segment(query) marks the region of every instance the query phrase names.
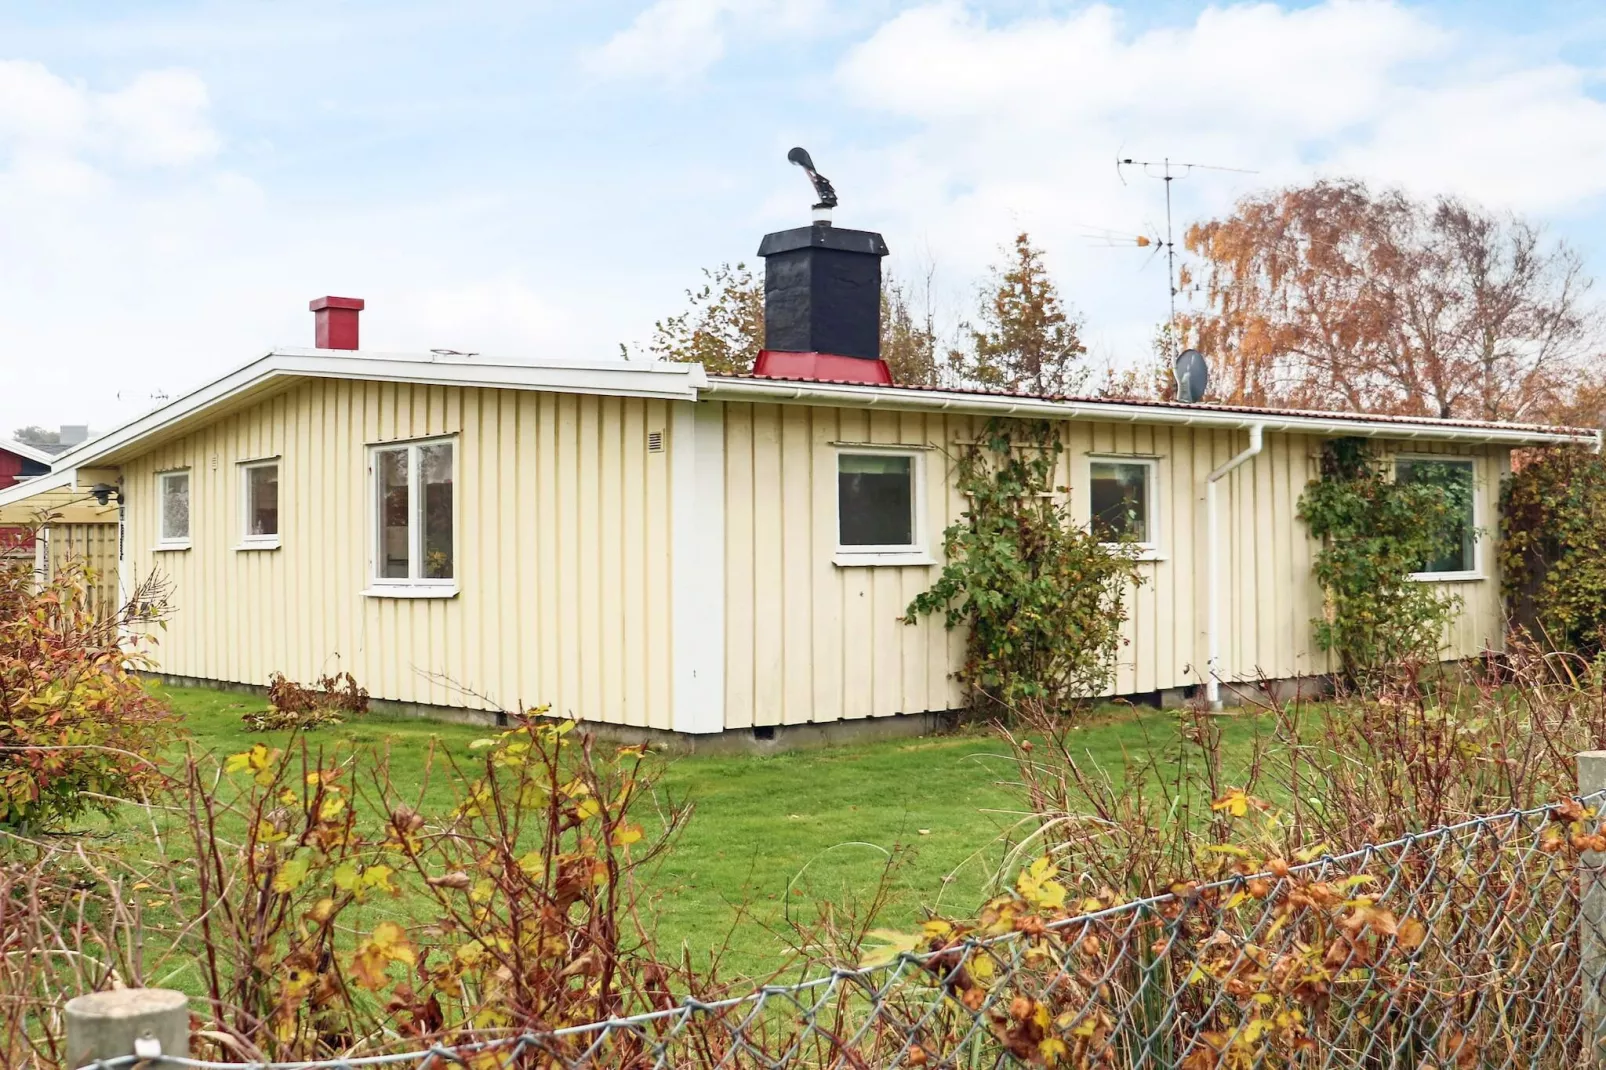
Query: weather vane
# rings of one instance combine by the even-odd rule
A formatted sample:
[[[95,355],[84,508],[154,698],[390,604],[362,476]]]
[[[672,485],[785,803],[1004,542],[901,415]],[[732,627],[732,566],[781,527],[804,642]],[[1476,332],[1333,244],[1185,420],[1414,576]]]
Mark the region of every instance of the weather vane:
[[[830,222],[830,209],[838,205],[838,197],[830,181],[816,171],[809,153],[801,147],[793,147],[786,156],[790,162],[801,167],[808,176],[819,199],[813,206],[816,221]]]

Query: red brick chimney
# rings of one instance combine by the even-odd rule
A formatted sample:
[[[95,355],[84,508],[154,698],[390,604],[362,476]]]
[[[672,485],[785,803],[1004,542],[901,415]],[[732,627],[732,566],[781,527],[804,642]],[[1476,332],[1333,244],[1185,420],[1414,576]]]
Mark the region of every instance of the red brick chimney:
[[[326,296],[311,301],[309,307],[315,314],[315,347],[323,349],[357,350],[359,346],[359,314],[365,306],[364,299]]]

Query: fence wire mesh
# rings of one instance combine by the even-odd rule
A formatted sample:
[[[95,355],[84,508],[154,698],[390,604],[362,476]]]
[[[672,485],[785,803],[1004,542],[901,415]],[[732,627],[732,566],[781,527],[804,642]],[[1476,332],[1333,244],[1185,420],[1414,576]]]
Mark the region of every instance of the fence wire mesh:
[[[1597,829],[1593,796],[1547,808],[1483,817],[1351,853],[1202,885],[1086,913],[1008,912],[970,930],[933,924],[922,933],[919,949],[872,968],[840,969],[809,981],[592,1024],[460,1045],[315,1063],[251,1064],[174,1060],[183,1066],[304,1068],[401,1066],[437,1070],[450,1066],[599,1070],[647,1068],[1119,1067],[1126,1068],[1569,1068],[1593,1064],[1599,1050],[1602,972],[1606,969],[1606,885],[1596,884],[1606,838]],[[132,1065],[123,1059],[94,1064],[106,1070]]]

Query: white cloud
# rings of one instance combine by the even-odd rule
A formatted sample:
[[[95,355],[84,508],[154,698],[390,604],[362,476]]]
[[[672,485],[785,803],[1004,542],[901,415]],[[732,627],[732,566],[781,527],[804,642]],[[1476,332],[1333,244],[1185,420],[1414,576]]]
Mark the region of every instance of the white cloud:
[[[37,62],[0,60],[0,173],[23,178],[47,190],[58,177],[70,176],[66,192],[84,192],[97,187],[89,172],[116,167],[182,167],[209,160],[220,148],[220,140],[210,122],[206,84],[195,73],[176,69],[143,72],[122,88],[102,92],[69,82]]]
[[[802,33],[822,24],[827,12],[826,0],[655,0],[626,27],[586,57],[586,68],[599,75],[623,78],[657,78],[674,81],[701,74],[725,56],[729,37],[736,31],[756,30],[760,35]]]
[[[1164,269],[1136,249],[1102,249],[1087,237],[1090,226],[1154,235],[1164,222],[1161,184],[1129,173],[1123,187],[1113,165],[1116,154],[1251,168],[1255,176],[1200,170],[1174,185],[1179,223],[1229,210],[1233,200],[1251,190],[1326,175],[1352,174],[1426,195],[1451,191],[1491,205],[1540,214],[1578,208],[1606,193],[1606,106],[1589,96],[1586,72],[1552,60],[1524,62],[1509,41],[1453,32],[1425,12],[1382,0],[1334,0],[1294,10],[1264,3],[1209,7],[1188,24],[1134,31],[1108,6],[1000,21],[954,0],[915,7],[891,19],[845,56],[836,74],[848,100],[903,124],[899,137],[850,161],[861,177],[831,172],[856,220],[877,220],[897,254],[900,234],[929,241],[940,267],[964,278],[974,273],[1015,229],[1025,227],[1047,248],[1065,289],[1090,317],[1096,354],[1128,358],[1143,353],[1166,304]]]
[[[365,297],[364,347],[416,351],[438,346],[517,356],[610,356],[612,346],[595,338],[618,299],[610,293],[568,292],[516,261],[542,261],[502,239],[503,201],[432,197],[400,203],[351,197],[313,206],[269,191],[215,159],[220,139],[208,120],[207,86],[181,72],[148,72],[107,93],[72,84],[37,64],[0,63],[0,208],[6,255],[0,258],[0,436],[23,424],[89,423],[107,429],[146,409],[156,395],[177,396],[277,345],[311,345],[313,324],[306,302],[323,293]]]
[[[125,88],[99,98],[99,114],[120,143],[119,150],[132,163],[154,166],[181,166],[210,158],[218,151],[220,140],[207,119],[209,101],[205,83],[195,74],[184,71],[158,71],[142,73]]]
[[[23,61],[0,61],[0,139],[24,142],[69,144],[78,140],[87,126],[90,109],[88,95],[50,72],[43,64]]]

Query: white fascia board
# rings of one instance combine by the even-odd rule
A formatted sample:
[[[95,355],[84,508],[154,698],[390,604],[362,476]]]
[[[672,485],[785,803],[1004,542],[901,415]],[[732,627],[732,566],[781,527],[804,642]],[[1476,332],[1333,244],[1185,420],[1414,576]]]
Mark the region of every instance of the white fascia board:
[[[47,491],[75,486],[76,474],[75,469],[64,469],[25,479],[0,490],[0,506],[10,505],[25,501]]]
[[[329,378],[436,385],[536,390],[672,400],[693,400],[708,380],[701,365],[664,362],[511,362],[475,357],[455,357],[432,354],[365,354],[360,351],[279,348],[192,392],[56,457],[56,466],[87,466],[172,424],[279,378]]]
[[[10,452],[29,460],[48,465],[54,465],[55,455],[25,443],[12,439],[0,438],[0,451]]]
[[[1348,419],[1341,414],[1315,413],[1309,415],[1203,410],[1194,408],[993,396],[933,390],[821,383],[817,384],[712,378],[703,396],[735,400],[765,400],[773,403],[800,402],[901,410],[1094,420],[1103,422],[1168,424],[1241,430],[1257,423],[1269,431],[1388,438],[1521,445],[1574,444],[1600,449],[1601,433],[1498,426],[1463,426],[1406,420]]]
[[[361,351],[305,349],[278,349],[269,354],[284,372],[310,376],[447,385],[526,389],[692,401],[708,380],[700,364],[657,361],[519,361],[476,355],[366,353]]]

